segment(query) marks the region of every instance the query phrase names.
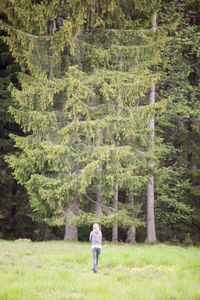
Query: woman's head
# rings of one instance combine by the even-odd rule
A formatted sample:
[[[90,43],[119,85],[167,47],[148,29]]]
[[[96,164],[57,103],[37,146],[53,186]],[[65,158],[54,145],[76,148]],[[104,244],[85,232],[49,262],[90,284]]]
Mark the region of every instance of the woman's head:
[[[99,225],[96,223],[94,223],[93,226],[93,230],[99,230]]]

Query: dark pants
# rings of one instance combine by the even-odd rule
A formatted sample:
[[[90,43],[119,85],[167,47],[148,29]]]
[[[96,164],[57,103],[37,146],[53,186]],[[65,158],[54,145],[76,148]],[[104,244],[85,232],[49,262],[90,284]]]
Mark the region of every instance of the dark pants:
[[[93,270],[96,271],[97,271],[98,261],[99,256],[101,252],[101,248],[95,247],[96,248],[92,248],[93,263]]]

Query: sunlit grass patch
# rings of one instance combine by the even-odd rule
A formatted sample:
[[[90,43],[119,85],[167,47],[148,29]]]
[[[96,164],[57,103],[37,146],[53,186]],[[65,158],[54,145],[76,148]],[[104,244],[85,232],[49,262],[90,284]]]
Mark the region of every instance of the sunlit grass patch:
[[[200,249],[193,247],[186,248],[169,246],[160,244],[156,245],[131,245],[106,243],[103,247],[99,262],[98,274],[92,273],[92,260],[91,247],[89,243],[65,243],[61,241],[39,242],[29,242],[25,241],[11,242],[2,241],[0,244],[1,255],[0,260],[0,299],[12,300],[39,299],[46,300],[69,299],[122,300],[130,300],[134,299],[139,300],[160,300],[165,299],[186,300],[191,299],[200,300]]]

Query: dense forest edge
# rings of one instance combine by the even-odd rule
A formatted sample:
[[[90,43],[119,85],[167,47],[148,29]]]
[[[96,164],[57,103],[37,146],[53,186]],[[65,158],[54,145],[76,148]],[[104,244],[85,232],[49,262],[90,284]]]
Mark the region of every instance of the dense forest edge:
[[[154,206],[156,241],[163,242],[182,243],[186,245],[200,245],[200,239],[200,45],[200,0],[142,1],[136,0],[114,1],[58,1],[15,0],[15,6],[10,0],[3,0],[0,5],[0,96],[1,100],[0,117],[0,239],[20,239],[43,240],[58,239],[88,241],[88,236],[93,222],[99,222],[102,226],[103,235],[105,240],[135,243],[147,241],[147,184],[151,175],[154,179]],[[155,84],[155,104],[149,104],[150,90]],[[154,120],[153,136],[148,123]],[[156,15],[155,31],[152,19]]]

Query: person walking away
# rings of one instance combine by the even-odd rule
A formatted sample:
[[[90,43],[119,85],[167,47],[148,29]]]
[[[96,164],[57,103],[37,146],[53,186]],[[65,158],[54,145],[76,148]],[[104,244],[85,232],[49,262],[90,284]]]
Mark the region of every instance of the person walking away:
[[[93,266],[93,272],[96,273],[97,273],[98,259],[101,252],[102,246],[102,234],[100,230],[99,226],[96,222],[94,225],[93,223],[93,231],[90,232],[89,240],[92,242],[92,248]]]

